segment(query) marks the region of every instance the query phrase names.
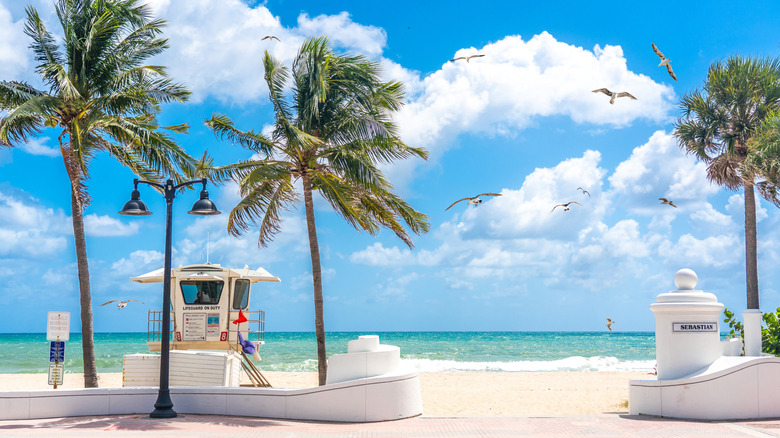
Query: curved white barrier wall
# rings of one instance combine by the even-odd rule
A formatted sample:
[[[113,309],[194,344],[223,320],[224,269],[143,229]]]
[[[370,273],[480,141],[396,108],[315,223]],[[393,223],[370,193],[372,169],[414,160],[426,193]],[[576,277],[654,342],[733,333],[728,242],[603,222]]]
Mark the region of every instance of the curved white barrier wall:
[[[329,380],[327,385],[304,389],[251,388],[243,387],[171,387],[170,392],[175,411],[184,414],[207,414],[325,421],[362,422],[394,420],[422,415],[422,404],[418,373],[400,371],[400,351],[398,347],[380,345],[376,336],[350,341],[347,355],[334,355],[337,359],[331,363],[338,379],[353,376],[348,380],[338,382]],[[149,414],[154,408],[159,388],[147,387],[143,388],[100,388],[65,390],[16,391],[0,392],[0,420],[10,420],[78,416],[135,414]]]

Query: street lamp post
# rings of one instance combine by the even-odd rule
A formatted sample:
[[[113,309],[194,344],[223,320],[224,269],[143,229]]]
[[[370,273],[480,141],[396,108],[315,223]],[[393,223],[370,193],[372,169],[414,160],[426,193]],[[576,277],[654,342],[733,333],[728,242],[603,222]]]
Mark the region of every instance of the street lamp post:
[[[134,179],[134,189],[129,200],[118,214],[140,216],[152,214],[141,200],[138,190],[138,184],[147,184],[163,190],[167,206],[166,221],[166,234],[164,267],[163,298],[160,375],[160,383],[157,400],[154,405],[155,409],[150,414],[150,418],[174,418],[178,414],[174,411],[169,388],[169,356],[171,281],[172,221],[172,205],[177,189],[201,182],[203,186],[199,199],[188,213],[195,215],[213,215],[220,214],[215,205],[208,198],[206,187],[207,178],[189,181],[174,186],[173,181],[169,178],[165,184]]]

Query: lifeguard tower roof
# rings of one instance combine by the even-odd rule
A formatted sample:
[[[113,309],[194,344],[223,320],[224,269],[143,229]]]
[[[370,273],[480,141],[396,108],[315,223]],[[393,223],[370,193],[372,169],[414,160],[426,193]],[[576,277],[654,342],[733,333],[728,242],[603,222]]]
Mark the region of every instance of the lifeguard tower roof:
[[[171,278],[187,276],[188,277],[207,277],[209,272],[229,272],[229,277],[243,278],[248,280],[252,283],[263,281],[268,282],[280,282],[281,280],[261,267],[253,270],[246,266],[240,269],[224,268],[217,264],[200,264],[194,265],[181,266],[171,270]],[[150,283],[163,282],[163,277],[164,269],[161,268],[136,277],[132,277],[131,280],[140,283]]]

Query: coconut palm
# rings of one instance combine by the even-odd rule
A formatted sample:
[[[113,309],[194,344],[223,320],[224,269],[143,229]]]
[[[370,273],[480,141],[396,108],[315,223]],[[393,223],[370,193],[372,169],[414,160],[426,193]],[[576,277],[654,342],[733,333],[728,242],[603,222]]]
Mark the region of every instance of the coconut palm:
[[[767,117],[780,108],[780,59],[754,59],[735,56],[725,61],[716,62],[711,65],[703,89],[686,94],[679,103],[684,115],[676,123],[674,133],[681,147],[707,164],[708,180],[732,190],[744,189],[747,302],[748,309],[759,309],[757,266],[757,236],[756,232],[755,187],[761,196],[773,201],[771,194],[760,180],[768,175],[762,175],[762,166],[757,165],[755,142],[750,141]]]
[[[297,182],[301,183],[312,263],[319,383],[325,385],[327,371],[320,255],[315,223],[313,192],[318,191],[336,213],[357,229],[374,235],[383,227],[390,229],[410,247],[414,245],[402,223],[417,234],[429,231],[428,217],[415,210],[392,191],[392,186],[376,165],[410,157],[427,158],[427,151],[403,144],[389,115],[402,106],[403,88],[399,82],[380,82],[378,65],[361,57],[334,54],[327,39],[321,37],[307,40],[300,49],[290,71],[266,52],[263,61],[270,98],[275,114],[275,122],[269,137],[253,131],[240,131],[227,116],[215,114],[205,122],[219,137],[239,144],[257,153],[260,157],[228,166],[238,184],[242,199],[231,212],[228,221],[228,231],[237,236],[259,225],[259,246],[266,246],[281,228],[280,212],[291,207],[299,201]],[[286,98],[282,92],[292,76],[291,95]]]
[[[87,185],[90,161],[100,152],[106,152],[142,178],[158,179],[164,174],[182,180],[176,169],[192,170],[194,161],[171,139],[170,132],[186,132],[187,125],[172,126],[160,131],[156,118],[162,102],[186,100],[190,92],[169,80],[163,67],[143,64],[146,59],[163,51],[167,46],[167,40],[158,37],[165,22],[151,18],[150,9],[135,0],[59,0],[54,4],[64,36],[61,47],[57,45],[57,40],[47,29],[34,8],[28,5],[25,32],[32,40],[31,47],[38,63],[36,68],[46,89],[39,90],[22,81],[0,81],[0,108],[8,113],[0,121],[0,142],[9,145],[23,142],[49,128],[60,131],[58,139],[67,175],[70,181],[72,216],[77,259],[80,294],[85,387],[98,386],[94,354],[91,299],[83,217],[83,213],[90,201]]]

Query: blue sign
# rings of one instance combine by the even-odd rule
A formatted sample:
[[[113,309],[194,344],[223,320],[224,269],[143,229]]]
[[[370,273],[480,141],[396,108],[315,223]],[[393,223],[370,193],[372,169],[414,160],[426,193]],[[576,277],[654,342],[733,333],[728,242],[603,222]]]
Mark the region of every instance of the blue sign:
[[[63,341],[52,341],[50,347],[50,362],[64,362],[65,342]]]

